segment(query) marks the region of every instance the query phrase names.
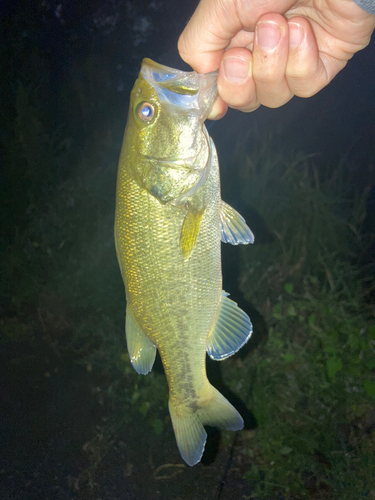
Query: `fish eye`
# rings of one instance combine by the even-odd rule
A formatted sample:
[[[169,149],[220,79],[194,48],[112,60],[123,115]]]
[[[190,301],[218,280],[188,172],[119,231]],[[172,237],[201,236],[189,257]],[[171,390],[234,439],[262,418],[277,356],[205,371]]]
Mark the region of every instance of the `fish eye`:
[[[155,115],[155,108],[152,104],[147,102],[143,102],[138,106],[138,110],[137,114],[139,119],[144,122],[148,123],[153,120],[153,119]]]

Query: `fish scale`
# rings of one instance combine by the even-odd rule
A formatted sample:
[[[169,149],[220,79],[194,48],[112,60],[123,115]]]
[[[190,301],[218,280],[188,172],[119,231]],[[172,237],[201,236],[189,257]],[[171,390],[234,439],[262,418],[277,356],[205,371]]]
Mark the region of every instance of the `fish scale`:
[[[235,430],[242,428],[243,422],[238,412],[208,381],[206,371],[206,351],[214,359],[224,359],[238,350],[250,337],[252,329],[250,319],[222,292],[221,257],[221,238],[234,244],[253,242],[253,235],[240,215],[221,201],[218,160],[215,147],[203,124],[216,95],[216,77],[171,69],[146,59],[132,91],[129,113],[119,164],[115,222],[116,250],[126,290],[126,332],[128,349],[131,361],[138,373],[145,374],[151,370],[158,348],[169,386],[169,408],[178,446],[182,457],[190,465],[197,463],[202,455],[206,439],[205,424]]]

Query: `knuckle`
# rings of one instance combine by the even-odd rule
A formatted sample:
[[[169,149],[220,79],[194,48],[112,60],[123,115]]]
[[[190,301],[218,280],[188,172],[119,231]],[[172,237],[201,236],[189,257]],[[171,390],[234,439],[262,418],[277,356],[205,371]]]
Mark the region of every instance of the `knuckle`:
[[[286,77],[289,87],[295,95],[299,97],[306,98],[311,97],[320,91],[327,84],[326,79],[323,74],[318,74],[315,72],[311,72],[307,71],[302,73],[298,71],[296,72],[288,73]]]

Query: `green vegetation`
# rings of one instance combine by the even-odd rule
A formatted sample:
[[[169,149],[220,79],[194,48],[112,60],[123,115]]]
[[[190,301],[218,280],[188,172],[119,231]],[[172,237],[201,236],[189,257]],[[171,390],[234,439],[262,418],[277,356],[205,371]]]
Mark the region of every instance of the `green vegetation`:
[[[374,415],[375,393],[375,326],[372,307],[366,299],[371,293],[365,273],[355,264],[368,242],[361,232],[364,213],[366,192],[361,198],[352,190],[343,165],[333,170],[325,169],[323,176],[315,167],[313,159],[297,155],[294,159],[277,158],[265,142],[259,146],[261,154],[251,154],[240,159],[244,165],[242,172],[243,194],[263,219],[270,234],[274,235],[272,243],[243,249],[242,290],[247,299],[261,312],[269,328],[267,341],[237,368],[232,367],[226,377],[227,383],[234,379],[233,388],[242,387],[241,396],[247,401],[257,420],[258,426],[253,435],[241,444],[240,453],[250,456],[251,466],[244,476],[253,488],[252,499],[298,498],[346,499],[375,498],[375,419]]]
[[[252,482],[257,498],[272,498],[275,491],[280,491],[287,499],[289,494],[304,496],[311,490],[323,488],[327,493],[327,498],[367,498],[370,490],[374,487],[375,446],[372,416],[374,404],[374,380],[373,376],[375,328],[362,316],[353,298],[340,291],[333,293],[325,288],[317,279],[312,277],[305,279],[300,294],[293,292],[291,283],[285,284],[285,291],[268,313],[270,327],[268,343],[251,359],[255,365],[249,404],[255,414],[259,426],[247,449],[254,462],[246,477]]]

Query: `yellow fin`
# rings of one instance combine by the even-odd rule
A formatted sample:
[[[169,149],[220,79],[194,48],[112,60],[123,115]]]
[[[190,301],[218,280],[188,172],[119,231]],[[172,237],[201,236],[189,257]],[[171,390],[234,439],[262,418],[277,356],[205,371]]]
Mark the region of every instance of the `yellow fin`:
[[[180,238],[180,246],[184,259],[187,259],[190,255],[196,244],[200,229],[202,219],[204,212],[204,208],[200,210],[195,209],[190,205],[187,212],[182,226]]]

